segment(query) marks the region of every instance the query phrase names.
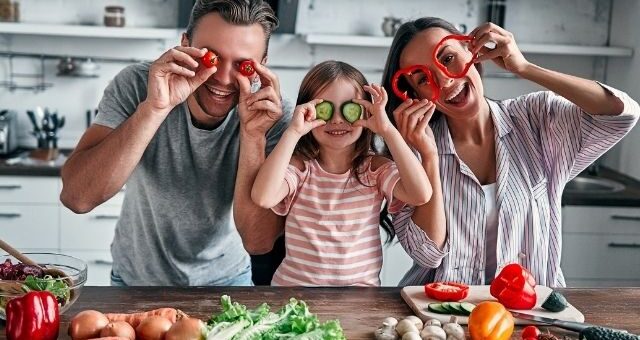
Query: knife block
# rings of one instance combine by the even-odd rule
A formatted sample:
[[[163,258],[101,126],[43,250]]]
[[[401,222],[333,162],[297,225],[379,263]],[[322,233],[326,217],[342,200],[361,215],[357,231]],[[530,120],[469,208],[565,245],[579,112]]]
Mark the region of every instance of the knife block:
[[[42,148],[37,148],[39,149],[32,150],[30,153],[30,158],[45,161],[51,161],[57,159],[59,155],[59,149],[55,148],[44,149]]]

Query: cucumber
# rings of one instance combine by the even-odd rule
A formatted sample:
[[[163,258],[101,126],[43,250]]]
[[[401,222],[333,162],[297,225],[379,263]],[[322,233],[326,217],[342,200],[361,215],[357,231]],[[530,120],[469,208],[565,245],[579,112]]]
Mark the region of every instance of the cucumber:
[[[349,123],[353,123],[358,120],[360,119],[363,110],[361,105],[357,104],[353,102],[347,102],[343,104],[342,109],[342,113],[344,117]]]
[[[448,310],[444,309],[441,303],[430,303],[428,306],[428,310],[434,313],[441,314],[449,314]]]
[[[543,308],[552,312],[560,312],[568,307],[568,303],[566,299],[563,295],[556,291],[552,291],[552,292],[547,298],[542,305],[542,309]]]
[[[333,114],[333,105],[329,102],[325,101],[321,103],[320,103],[315,106],[316,112],[316,118],[321,120],[328,121],[330,120]]]
[[[448,307],[454,310],[453,314],[458,315],[465,315],[466,313],[466,311],[461,307],[461,303],[457,302],[449,302],[449,303]]]
[[[461,308],[464,310],[465,314],[463,315],[470,315],[473,310],[475,307],[475,305],[471,303],[463,302],[462,304],[461,302]]]

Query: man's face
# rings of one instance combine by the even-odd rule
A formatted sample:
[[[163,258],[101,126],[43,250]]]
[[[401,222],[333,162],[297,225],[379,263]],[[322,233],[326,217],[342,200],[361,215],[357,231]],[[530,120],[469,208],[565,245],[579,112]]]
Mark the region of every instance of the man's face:
[[[227,115],[238,102],[239,88],[236,78],[239,64],[245,60],[250,59],[257,63],[262,61],[266,48],[265,33],[260,23],[247,26],[234,25],[227,22],[217,13],[212,13],[202,17],[194,31],[191,43],[191,47],[205,48],[217,54],[219,58],[217,72],[193,93],[196,101],[207,117],[198,117],[198,120],[219,119]],[[190,46],[187,38],[183,37],[182,46]],[[200,67],[204,67],[201,63]]]

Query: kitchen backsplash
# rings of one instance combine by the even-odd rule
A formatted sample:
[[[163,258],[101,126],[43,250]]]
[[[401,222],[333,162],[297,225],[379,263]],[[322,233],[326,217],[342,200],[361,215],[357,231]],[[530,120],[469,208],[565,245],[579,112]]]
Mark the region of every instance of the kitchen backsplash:
[[[381,26],[384,16],[394,16],[404,19],[422,16],[440,16],[458,24],[466,25],[468,30],[485,21],[486,11],[481,5],[484,1],[466,0],[452,0],[445,4],[438,0],[370,0],[366,2],[351,0],[300,0],[296,28],[298,35],[275,35],[271,41],[269,62],[279,76],[285,96],[294,101],[300,81],[310,66],[325,59],[339,59],[353,64],[363,70],[369,81],[379,83],[388,48],[343,46],[310,45],[305,42],[304,34],[317,33],[383,36]],[[611,1],[595,0],[574,0],[570,1],[540,0],[534,2],[525,0],[508,0],[505,25],[520,43],[558,43],[601,46],[607,44]],[[73,147],[85,129],[86,111],[96,107],[107,84],[127,63],[101,63],[97,78],[80,78],[56,77],[57,60],[45,60],[45,79],[54,86],[42,92],[0,90],[0,109],[8,108],[18,111],[22,128],[21,145],[34,146],[36,141],[26,133],[30,126],[25,111],[39,105],[49,107],[67,116],[67,125],[61,132],[61,147]],[[122,0],[118,1],[90,0],[21,0],[21,21],[26,23],[75,24],[85,23],[101,25],[105,5],[124,5],[127,26],[150,27],[176,27],[178,0]],[[26,35],[0,35],[0,51],[43,53],[74,56],[79,55],[119,58],[155,59],[167,49],[179,43],[179,29],[174,38],[163,40],[93,38]],[[593,78],[597,58],[584,56],[527,55],[530,60],[544,66],[580,76]],[[499,99],[541,89],[529,82],[517,79],[494,77],[500,71],[489,64],[485,83],[487,96]],[[31,59],[13,59],[19,72],[36,72],[40,61]],[[8,59],[0,57],[0,81],[8,79]],[[617,166],[620,152],[613,154],[611,165]]]

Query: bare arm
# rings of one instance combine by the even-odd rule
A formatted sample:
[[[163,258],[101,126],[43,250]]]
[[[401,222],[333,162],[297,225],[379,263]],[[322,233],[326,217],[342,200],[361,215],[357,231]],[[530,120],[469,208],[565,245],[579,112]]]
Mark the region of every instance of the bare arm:
[[[62,203],[76,213],[86,213],[115,195],[123,186],[139,162],[145,150],[166,116],[155,114],[144,102],[133,115],[114,130],[104,126],[94,125],[87,130],[61,170],[63,188],[60,197]]]
[[[60,197],[62,203],[76,213],[86,213],[110,198],[121,189],[139,162],[146,148],[166,117],[176,105],[180,104],[218,69],[214,68],[201,68],[195,59],[204,55],[205,50],[183,46],[178,46],[166,52],[149,67],[146,101],[138,105],[135,112],[115,130],[106,127],[94,125],[87,130],[76,148],[62,169],[63,188]]]
[[[239,74],[237,78],[240,88],[240,95],[238,107],[238,113],[241,121],[240,126],[240,150],[238,168],[234,196],[233,214],[236,227],[242,239],[245,248],[251,255],[258,255],[268,253],[273,247],[275,241],[283,233],[285,218],[277,215],[269,209],[265,209],[255,204],[251,198],[251,191],[258,172],[265,160],[266,133],[283,115],[278,78],[266,67],[258,63],[255,63],[257,73],[260,77],[262,88],[254,94],[250,94],[250,80]]]
[[[564,97],[581,108],[582,110],[591,114],[606,115],[619,115],[624,110],[624,104],[620,99],[610,93],[594,81],[581,78],[542,68],[527,61],[524,57],[516,44],[513,34],[494,24],[488,23],[477,28],[469,34],[475,37],[472,52],[481,52],[477,62],[492,60],[499,66],[518,75],[523,78],[534,82]],[[483,46],[491,41],[495,42],[496,46],[493,50]]]

